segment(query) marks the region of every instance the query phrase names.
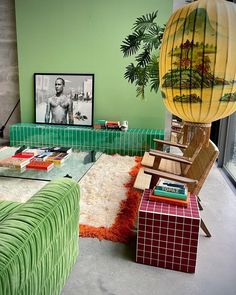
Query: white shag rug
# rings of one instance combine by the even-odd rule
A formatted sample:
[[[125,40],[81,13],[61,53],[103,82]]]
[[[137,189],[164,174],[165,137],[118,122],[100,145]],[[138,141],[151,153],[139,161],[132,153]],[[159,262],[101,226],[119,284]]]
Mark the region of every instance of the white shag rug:
[[[81,192],[80,197],[80,224],[84,224],[97,227],[104,226],[109,227],[113,224],[119,210],[119,205],[122,200],[126,199],[126,189],[123,185],[128,182],[130,178],[129,172],[135,165],[135,157],[115,155],[114,156],[103,154],[82,179],[79,183]],[[46,185],[47,182],[43,181],[27,180],[21,179],[0,177],[0,200],[8,200],[20,202],[25,202],[42,187]]]
[[[102,226],[109,227],[113,224],[119,210],[119,205],[122,200],[126,199],[126,189],[123,185],[128,182],[130,178],[129,172],[135,164],[135,157],[115,155],[114,156],[103,154],[82,179],[79,183],[81,192],[80,207],[80,223],[97,227]]]

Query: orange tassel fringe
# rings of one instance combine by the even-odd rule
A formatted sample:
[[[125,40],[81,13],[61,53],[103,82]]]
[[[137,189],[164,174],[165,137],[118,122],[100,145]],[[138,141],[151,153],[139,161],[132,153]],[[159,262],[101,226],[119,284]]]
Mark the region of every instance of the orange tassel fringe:
[[[104,239],[116,242],[120,242],[127,243],[131,240],[134,235],[133,231],[139,205],[141,197],[141,193],[133,188],[134,181],[139,170],[141,165],[140,163],[142,158],[140,157],[134,157],[137,164],[133,167],[129,173],[131,177],[129,182],[123,185],[127,188],[126,196],[127,194],[127,199],[120,202],[120,210],[117,216],[113,225],[109,227],[95,227],[81,224],[79,227],[80,233],[80,237],[88,237],[97,238],[100,240]]]

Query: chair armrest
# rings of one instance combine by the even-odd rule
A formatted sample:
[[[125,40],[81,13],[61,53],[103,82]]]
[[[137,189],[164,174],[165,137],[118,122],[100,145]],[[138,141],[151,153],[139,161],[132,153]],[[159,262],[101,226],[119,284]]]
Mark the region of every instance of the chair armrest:
[[[183,149],[186,149],[187,147],[187,145],[181,144],[174,142],[168,141],[157,139],[153,139],[155,143],[156,141],[157,145],[158,143],[162,145],[165,145],[163,144],[176,147]]]
[[[166,178],[172,180],[182,182],[188,184],[197,184],[198,182],[197,180],[186,177],[181,176],[173,174],[170,173],[157,170],[148,168],[144,168],[143,172],[147,174],[156,175],[160,177]]]
[[[190,165],[192,164],[192,160],[191,160],[188,158],[184,157],[180,155],[176,155],[171,153],[167,153],[162,151],[156,150],[152,150],[152,148],[149,152],[149,154],[153,156],[158,157],[165,159],[174,161],[185,164]]]

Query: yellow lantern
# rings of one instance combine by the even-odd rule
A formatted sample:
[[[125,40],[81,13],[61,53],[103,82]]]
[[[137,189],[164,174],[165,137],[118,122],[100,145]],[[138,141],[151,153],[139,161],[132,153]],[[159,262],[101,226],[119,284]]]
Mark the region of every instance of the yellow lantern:
[[[232,114],[236,109],[236,5],[224,0],[200,0],[184,6],[174,12],[167,23],[163,38],[160,55],[160,83],[162,95],[165,105],[169,111],[179,117],[186,122],[201,123],[209,123]]]

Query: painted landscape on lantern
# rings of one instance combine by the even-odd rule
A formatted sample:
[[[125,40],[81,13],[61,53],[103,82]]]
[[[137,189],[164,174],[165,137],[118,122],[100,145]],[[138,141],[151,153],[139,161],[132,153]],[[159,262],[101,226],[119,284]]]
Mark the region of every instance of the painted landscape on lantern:
[[[162,76],[162,94],[163,98],[166,98],[165,91],[168,88],[180,90],[180,94],[173,97],[173,102],[190,103],[201,103],[202,99],[199,95],[199,90],[204,89],[209,89],[218,86],[224,87],[228,85],[232,92],[232,86],[235,82],[233,78],[226,80],[225,76],[220,74],[217,75],[215,71],[215,63],[217,51],[215,39],[217,33],[212,24],[209,20],[206,10],[203,8],[196,8],[184,19],[182,19],[182,24],[172,37],[174,39],[181,36],[182,43],[173,47],[168,53],[168,59],[171,60],[171,69]],[[223,95],[220,100],[222,102],[236,102],[236,92],[232,93],[229,92]],[[205,30],[207,38],[198,37]],[[185,93],[181,91],[187,89],[188,93]],[[171,25],[175,25],[174,21]],[[192,92],[189,93],[189,88]]]
[[[216,47],[212,45],[200,43],[196,42],[195,45],[192,40],[191,43],[188,39],[186,42],[181,44],[179,47],[175,47],[169,54],[172,59],[172,69],[163,76],[163,82],[162,87],[167,87],[184,89],[193,88],[208,88],[217,85],[229,85],[230,83],[223,78],[217,77],[216,78],[211,68],[211,62],[210,54],[216,54]]]

